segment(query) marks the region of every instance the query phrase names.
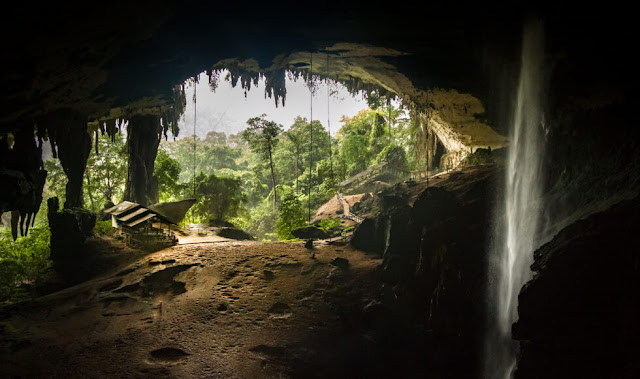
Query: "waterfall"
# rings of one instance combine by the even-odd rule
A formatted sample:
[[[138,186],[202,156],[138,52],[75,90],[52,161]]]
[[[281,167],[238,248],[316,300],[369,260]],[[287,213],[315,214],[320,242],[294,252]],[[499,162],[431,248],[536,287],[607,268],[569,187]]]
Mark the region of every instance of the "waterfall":
[[[504,182],[504,200],[500,202],[496,212],[494,233],[489,272],[489,324],[485,356],[485,375],[486,379],[503,378],[510,378],[516,363],[517,344],[511,339],[511,328],[517,317],[517,306],[518,294],[523,286],[531,277],[530,265],[533,261],[533,252],[538,248],[540,220],[542,214],[540,201],[543,176],[541,167],[543,148],[543,114],[542,99],[545,80],[543,66],[544,54],[543,27],[541,21],[528,21],[524,28],[519,82],[510,133],[510,145],[508,150]]]

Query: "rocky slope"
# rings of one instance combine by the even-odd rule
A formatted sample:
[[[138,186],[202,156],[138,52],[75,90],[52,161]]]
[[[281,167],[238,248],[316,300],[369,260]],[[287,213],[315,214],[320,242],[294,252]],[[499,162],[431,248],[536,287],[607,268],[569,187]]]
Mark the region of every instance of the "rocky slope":
[[[531,266],[536,275],[522,290],[519,296],[519,321],[514,325],[513,332],[514,338],[520,341],[520,355],[515,378],[566,378],[570,377],[593,378],[631,378],[640,376],[640,365],[637,360],[640,350],[640,325],[640,238],[636,230],[640,222],[640,197],[617,204],[609,209],[568,226],[535,253],[535,263]]]

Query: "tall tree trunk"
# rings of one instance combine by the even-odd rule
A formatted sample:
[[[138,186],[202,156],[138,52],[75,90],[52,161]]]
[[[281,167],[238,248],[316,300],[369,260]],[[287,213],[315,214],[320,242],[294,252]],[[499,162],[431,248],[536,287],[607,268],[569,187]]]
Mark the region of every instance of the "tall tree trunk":
[[[268,148],[269,153],[269,157],[271,173],[273,189],[274,193],[273,207],[274,211],[276,208],[277,197],[277,193],[276,186],[274,169],[272,157],[272,150],[270,142]]]
[[[92,210],[93,209],[95,209],[95,205],[92,192],[90,177],[90,174],[87,172],[85,176],[86,176],[87,186],[88,191],[87,191],[90,201]]]
[[[111,172],[108,168],[106,171],[106,189],[105,196],[107,200],[107,202],[111,202],[113,201],[112,196],[113,198],[113,190],[111,180]]]
[[[299,147],[296,147],[296,194],[300,193],[299,192],[299,183],[298,179],[299,175]]]
[[[124,200],[135,202],[145,206],[158,202],[158,184],[157,177],[154,176],[154,165],[161,137],[161,126],[159,116],[151,115],[138,115],[131,118],[128,125],[127,130],[128,167],[127,176],[127,180],[124,195]]]

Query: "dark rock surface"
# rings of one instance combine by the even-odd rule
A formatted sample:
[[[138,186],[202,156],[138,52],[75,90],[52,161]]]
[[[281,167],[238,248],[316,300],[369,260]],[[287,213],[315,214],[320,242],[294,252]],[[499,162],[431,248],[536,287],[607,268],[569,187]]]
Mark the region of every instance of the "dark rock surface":
[[[453,173],[442,179],[430,181],[429,187],[423,182],[408,187],[404,183],[378,194],[374,208],[375,216],[364,221],[357,229],[351,242],[357,248],[382,254],[383,260],[380,270],[382,278],[382,305],[390,311],[393,322],[405,325],[413,331],[416,345],[427,340],[438,348],[424,359],[431,359],[431,366],[448,373],[449,377],[477,377],[479,373],[480,354],[484,328],[483,321],[486,278],[487,240],[495,195],[493,190],[497,176],[501,171],[495,167],[477,167],[458,173]]]
[[[77,262],[83,259],[84,242],[87,238],[93,235],[93,231],[96,221],[96,215],[86,210],[80,209],[66,209],[58,211],[59,202],[57,198],[48,199],[49,212],[48,216],[51,235],[51,258],[57,270],[73,270]]]
[[[33,130],[26,129],[14,135],[13,148],[9,147],[8,139],[0,137],[0,213],[7,211],[12,211],[12,232],[14,240],[18,237],[18,225],[21,235],[25,235],[34,223],[42,201],[42,191],[46,181],[47,173],[42,167],[41,153],[42,139],[37,146],[33,136]]]
[[[330,264],[339,268],[343,270],[345,270],[349,268],[349,263],[348,259],[339,257],[335,257],[337,258],[332,259],[330,263]]]
[[[383,235],[384,225],[384,219],[380,218],[367,218],[354,230],[351,242],[352,245],[357,248],[367,252],[381,254],[384,252],[384,243],[385,243]]]
[[[291,232],[294,237],[301,239],[325,239],[331,237],[326,232],[314,226],[309,226],[297,229],[296,229]]]
[[[622,202],[606,211],[591,216],[566,227],[550,242],[541,247],[535,254],[535,261],[531,268],[536,272],[535,278],[525,285],[519,296],[519,319],[513,328],[513,337],[520,341],[520,356],[515,378],[640,378],[640,365],[637,358],[640,354],[640,249],[640,237],[637,228],[640,223],[640,198]]]

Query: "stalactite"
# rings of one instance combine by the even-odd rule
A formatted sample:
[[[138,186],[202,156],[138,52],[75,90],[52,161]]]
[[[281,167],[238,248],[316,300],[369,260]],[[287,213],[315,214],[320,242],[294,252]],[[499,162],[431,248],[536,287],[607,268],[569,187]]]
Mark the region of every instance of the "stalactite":
[[[127,147],[129,158],[129,162],[124,197],[125,200],[132,201],[144,205],[149,205],[158,202],[158,186],[157,179],[154,175],[154,164],[163,131],[159,116],[153,115],[137,115],[130,118],[127,130]]]
[[[264,74],[265,82],[265,97],[274,98],[275,104],[277,108],[280,99],[283,107],[285,106],[286,96],[286,79],[285,81],[286,74],[284,69],[280,69],[278,70],[270,71]]]
[[[71,110],[67,109],[53,113],[47,116],[43,121],[48,128],[49,136],[55,143],[60,161],[68,180],[66,187],[66,199],[64,207],[67,209],[72,208],[82,208],[82,183],[87,161],[92,146],[92,139],[87,128],[87,117]]]
[[[39,210],[42,199],[42,193],[47,173],[42,167],[42,138],[43,132],[39,127],[35,134],[33,124],[28,122],[18,128],[18,132],[13,139],[13,148],[9,150],[9,145],[3,141],[0,145],[0,183],[0,213],[11,210],[12,216],[12,235],[16,240],[19,228],[21,236],[26,235]]]

